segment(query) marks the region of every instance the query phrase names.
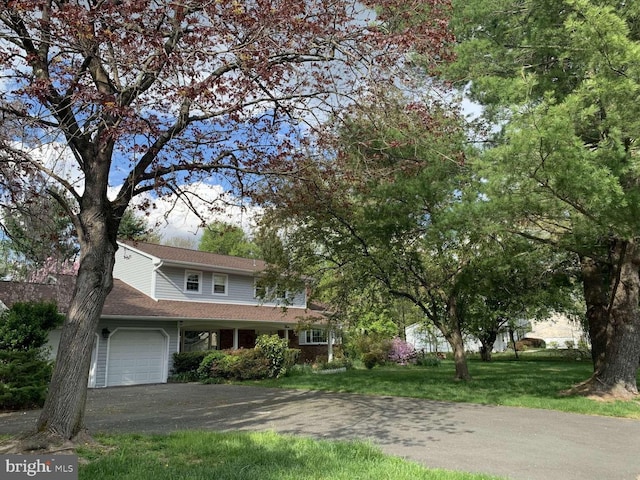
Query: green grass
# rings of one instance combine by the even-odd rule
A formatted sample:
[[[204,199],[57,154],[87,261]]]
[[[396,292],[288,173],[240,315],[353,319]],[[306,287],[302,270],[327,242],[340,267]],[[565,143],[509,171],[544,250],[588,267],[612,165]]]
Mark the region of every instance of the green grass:
[[[634,418],[640,418],[640,401],[603,402],[578,396],[563,396],[559,393],[588,378],[591,373],[591,363],[587,361],[576,361],[544,354],[535,356],[523,355],[519,362],[507,357],[498,358],[490,363],[471,359],[468,366],[473,380],[469,382],[457,382],[453,380],[454,364],[450,361],[443,361],[439,367],[391,366],[377,367],[372,370],[356,369],[340,374],[326,375],[309,374],[262,381],[253,383],[261,386],[381,395],[410,397],[436,400],[547,409],[586,414]]]
[[[336,442],[320,441],[268,433],[180,432],[168,435],[114,435],[97,437],[101,446],[81,448],[78,453],[82,459],[79,475],[80,480],[170,480],[228,480],[253,479],[268,480],[358,480],[384,479],[403,480],[425,479],[434,480],[490,480],[498,477],[428,469],[417,464],[382,454],[378,448],[363,442]]]

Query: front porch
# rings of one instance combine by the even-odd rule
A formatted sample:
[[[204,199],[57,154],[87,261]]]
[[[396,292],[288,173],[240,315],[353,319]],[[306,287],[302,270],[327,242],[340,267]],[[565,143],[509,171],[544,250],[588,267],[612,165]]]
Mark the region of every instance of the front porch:
[[[313,362],[318,359],[333,360],[333,348],[335,344],[335,335],[330,331],[328,335],[323,327],[312,329],[317,333],[320,329],[324,334],[309,335],[310,330],[299,331],[296,326],[282,323],[258,324],[253,323],[223,322],[193,322],[183,321],[180,326],[180,352],[208,350],[249,349],[255,347],[257,337],[261,335],[276,335],[287,340],[289,348],[301,350],[300,361],[304,363]],[[328,337],[332,338],[331,342],[326,341]]]

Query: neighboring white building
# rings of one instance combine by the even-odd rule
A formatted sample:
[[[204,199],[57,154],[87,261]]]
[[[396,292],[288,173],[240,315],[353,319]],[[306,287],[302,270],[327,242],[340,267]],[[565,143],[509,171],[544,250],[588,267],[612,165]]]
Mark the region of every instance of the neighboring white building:
[[[438,329],[420,323],[416,323],[405,328],[406,341],[414,346],[417,350],[421,350],[431,353],[439,352],[444,353],[452,352],[450,345]],[[465,352],[480,352],[481,343],[475,337],[468,335],[464,337]],[[494,352],[498,352],[506,350],[508,342],[508,333],[499,334],[494,345]]]
[[[545,340],[546,348],[566,348],[570,345],[577,348],[579,342],[587,339],[583,328],[579,321],[572,320],[565,315],[556,313],[549,318],[544,320],[531,320],[531,331],[524,335],[525,338],[533,338]]]
[[[579,321],[571,319],[565,315],[556,313],[544,320],[521,321],[521,328],[516,329],[516,340],[523,338],[532,338],[545,340],[546,348],[576,348],[581,341],[587,342],[587,337],[582,326]],[[416,349],[428,352],[451,352],[451,347],[439,330],[432,326],[416,323],[406,328],[406,340],[413,345]],[[494,346],[493,352],[501,352],[506,350],[510,343],[508,332],[499,333]],[[479,352],[481,344],[474,336],[467,335],[464,340],[466,352]],[[523,335],[522,330],[530,330]]]

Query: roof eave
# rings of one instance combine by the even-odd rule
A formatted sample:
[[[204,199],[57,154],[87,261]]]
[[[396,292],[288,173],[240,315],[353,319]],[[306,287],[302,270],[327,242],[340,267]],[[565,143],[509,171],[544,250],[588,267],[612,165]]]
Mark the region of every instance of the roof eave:
[[[233,268],[234,267],[224,267],[211,264],[207,264],[192,262],[184,262],[162,259],[161,259],[163,267],[164,266],[184,267],[204,269],[209,270],[213,270],[226,273],[237,273],[252,274],[250,275],[261,273],[261,270]]]

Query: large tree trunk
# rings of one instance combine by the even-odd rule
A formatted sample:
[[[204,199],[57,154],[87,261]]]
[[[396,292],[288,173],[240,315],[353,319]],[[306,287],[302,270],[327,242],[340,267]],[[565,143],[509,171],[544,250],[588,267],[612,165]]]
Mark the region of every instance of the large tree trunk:
[[[638,394],[636,378],[640,356],[640,311],[639,307],[640,295],[640,248],[635,240],[612,240],[611,247],[612,271],[609,300],[605,352],[592,377],[587,381],[572,390],[579,393],[608,395],[617,398],[629,398]]]
[[[461,380],[466,381],[471,380],[471,376],[469,372],[465,354],[463,338],[459,329],[455,329],[445,334],[445,337],[449,343],[453,351],[453,355],[455,364],[455,380]]]
[[[613,258],[617,267],[615,276],[613,280],[613,287],[605,353],[605,360],[599,368],[593,373],[605,390],[614,393],[626,393],[634,394],[638,393],[636,378],[640,356],[640,313],[639,309],[640,291],[640,248],[635,241],[617,241],[613,247]]]
[[[498,333],[497,330],[492,329],[483,331],[478,337],[481,343],[480,351],[481,359],[482,361],[489,362],[492,360],[492,353],[497,336]]]
[[[466,381],[471,380],[471,376],[469,372],[464,347],[464,342],[460,326],[461,322],[458,316],[457,302],[454,296],[451,296],[447,304],[447,324],[441,330],[446,339],[449,343],[453,351],[455,366],[455,380],[459,380]]]
[[[95,336],[105,299],[111,290],[113,282],[112,274],[115,257],[117,228],[105,194],[103,201],[92,199],[81,205],[81,212],[78,218],[82,228],[79,234],[81,249],[79,269],[75,287],[60,342],[54,370],[45,404],[37,423],[36,437],[42,438],[45,443],[72,439],[84,430],[84,415],[91,356]]]
[[[594,372],[600,370],[604,365],[609,319],[609,307],[611,272],[611,265],[588,257],[580,257],[584,296],[587,309],[586,316],[589,336],[591,344],[591,350]]]

